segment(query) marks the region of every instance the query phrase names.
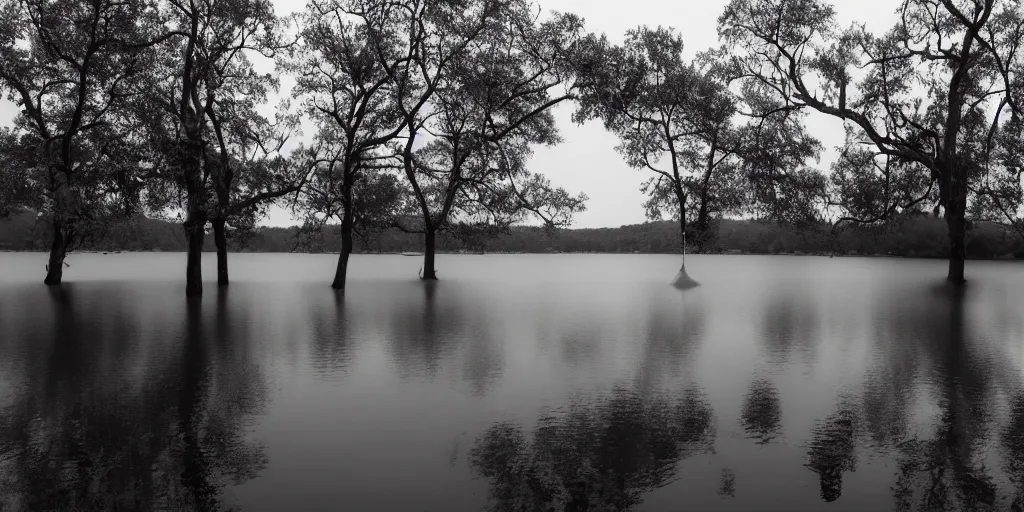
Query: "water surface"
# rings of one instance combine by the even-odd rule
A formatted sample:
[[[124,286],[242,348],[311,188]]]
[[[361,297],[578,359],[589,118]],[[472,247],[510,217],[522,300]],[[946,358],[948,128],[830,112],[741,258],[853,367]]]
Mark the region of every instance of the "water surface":
[[[232,255],[232,286],[224,291],[209,283],[201,303],[184,299],[184,254],[73,254],[60,290],[41,286],[44,254],[0,253],[0,510],[397,510],[407,511],[964,510],[1008,510],[1024,501],[1024,268],[1015,263],[969,262],[968,291],[956,295],[942,286],[944,262],[920,260],[749,256],[688,256],[687,271],[704,286],[681,293],[667,285],[678,267],[677,255],[531,255],[439,256],[439,283],[417,282],[418,257],[354,255],[348,289],[341,295],[328,287],[335,262],[333,255]],[[215,261],[208,255],[204,274],[213,278]]]

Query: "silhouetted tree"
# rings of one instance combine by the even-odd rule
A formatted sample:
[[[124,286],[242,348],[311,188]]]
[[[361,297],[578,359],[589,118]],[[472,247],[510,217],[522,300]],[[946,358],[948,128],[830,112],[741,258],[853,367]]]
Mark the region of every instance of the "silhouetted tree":
[[[699,204],[698,218],[703,240],[709,226],[711,185],[732,168],[725,162],[735,151],[731,122],[735,109],[733,97],[724,85],[695,64],[687,63],[682,56],[683,40],[673,29],[641,27],[628,32],[623,46],[603,47],[604,64],[590,69],[596,76],[582,95],[575,117],[578,121],[600,118],[606,127],[618,136],[620,144],[617,148],[631,167],[651,171],[655,175],[644,183],[642,190],[651,197],[645,206],[649,218],[660,219],[665,212],[679,221],[681,252],[685,253],[688,215],[687,208],[690,203]],[[669,160],[667,166],[658,164],[665,159]]]
[[[146,120],[154,175],[164,184],[155,194],[154,209],[161,209],[169,203],[184,211],[184,226],[187,240],[186,295],[202,295],[201,259],[207,222],[213,222],[218,250],[218,283],[228,283],[225,226],[230,217],[244,224],[245,214],[253,215],[263,203],[295,190],[302,179],[278,156],[281,138],[293,120],[286,116],[280,126],[272,126],[257,110],[276,86],[276,79],[254,72],[249,56],[273,57],[287,45],[282,40],[281,25],[269,0],[221,0],[206,2],[182,2],[171,0],[161,3],[164,25],[169,28],[168,43],[158,65],[151,69],[148,100],[138,105],[137,115]]]
[[[740,178],[734,182],[735,192],[743,196],[740,209],[757,219],[790,225],[802,230],[816,227],[827,213],[826,189],[828,180],[822,173],[808,165],[809,160],[818,158],[822,148],[820,142],[808,133],[803,122],[806,113],[791,109],[771,95],[771,89],[756,81],[740,78],[739,88],[745,110],[741,114],[749,119],[738,129]],[[733,66],[725,66],[722,72],[732,77],[743,75]]]
[[[445,19],[453,25],[446,33],[424,33],[416,59],[404,67],[398,83],[415,84],[418,99],[430,98],[428,102],[411,105],[404,97],[398,102],[406,120],[406,138],[398,151],[416,203],[412,207],[419,217],[418,227],[402,226],[406,230],[424,234],[425,256],[422,279],[436,280],[435,261],[437,232],[447,230],[466,238],[485,232],[500,232],[529,213],[539,217],[551,228],[569,225],[574,214],[584,210],[585,195],[574,197],[561,189],[554,189],[546,178],[530,173],[525,166],[534,144],[553,144],[558,141],[551,108],[572,98],[573,75],[564,62],[566,49],[575,44],[583,25],[576,16],[556,14],[550,19],[538,24],[532,5],[527,1],[499,2],[481,0]]]
[[[104,227],[111,217],[126,216],[136,211],[132,191],[137,184],[138,154],[125,142],[130,138],[123,114],[126,100],[139,92],[139,78],[150,56],[148,35],[154,24],[153,4],[147,1],[125,2],[110,0],[25,0],[5,2],[0,9],[0,86],[20,108],[12,127],[3,130],[0,147],[5,163],[0,180],[0,211],[25,206],[39,212],[53,228],[45,284],[60,285],[66,252]]]
[[[713,54],[702,55],[692,63],[683,59],[683,39],[673,29],[643,27],[628,31],[623,46],[606,47],[605,70],[598,69],[600,76],[582,97],[576,120],[599,118],[621,140],[617,149],[631,167],[650,171],[654,174],[641,189],[651,197],[645,205],[648,217],[657,221],[665,214],[679,221],[681,237],[689,232],[687,222],[692,218],[700,247],[710,240],[711,216],[731,212],[738,207],[738,194],[734,194],[735,160],[739,141],[733,121],[737,103],[719,74],[711,72],[716,66]]]
[[[719,19],[720,33],[735,53],[743,74],[755,81],[786,109],[807,108],[841,119],[854,129],[853,140],[874,146],[879,154],[895,159],[895,165],[922,167],[939,191],[932,199],[944,211],[950,242],[948,280],[963,284],[968,193],[978,188],[990,127],[999,121],[999,111],[991,123],[986,112],[997,103],[1001,112],[1007,88],[996,64],[996,56],[1018,45],[1004,37],[1007,26],[999,21],[1017,10],[1016,3],[984,0],[978,2],[905,0],[899,5],[899,22],[881,37],[870,33],[860,24],[844,30],[837,26],[833,7],[819,0],[733,0]],[[881,196],[878,211],[890,211]],[[876,186],[876,179],[868,179],[867,186]]]
[[[222,2],[214,3],[204,22],[209,25],[202,57],[209,67],[204,78],[204,113],[210,124],[210,146],[216,156],[206,162],[212,167],[211,180],[215,201],[208,214],[216,244],[218,285],[229,285],[227,231],[230,221],[235,229],[251,230],[267,206],[276,199],[299,190],[306,180],[307,163],[301,149],[290,159],[282,149],[298,125],[298,116],[287,112],[290,106],[286,101],[273,122],[258,110],[266,104],[268,94],[278,92],[279,78],[273,75],[256,73],[249,54],[270,59],[278,56],[292,47],[283,34],[286,21],[275,15],[272,4],[266,1]]]
[[[445,24],[450,7],[447,2],[355,0],[317,0],[309,3],[305,16],[299,58],[290,66],[298,75],[294,94],[302,98],[305,111],[318,123],[320,142],[327,150],[303,200],[307,230],[316,231],[333,218],[340,219],[342,246],[332,287],[344,289],[358,213],[356,191],[365,176],[396,167],[388,143],[397,138],[409,121],[400,108],[403,99],[409,99],[417,110],[425,103],[429,93],[419,93],[411,83],[399,79],[403,69],[413,66],[423,49],[423,41],[428,33],[447,34]],[[369,189],[375,189],[384,182],[378,181]],[[452,33],[451,38],[459,39],[463,35]]]

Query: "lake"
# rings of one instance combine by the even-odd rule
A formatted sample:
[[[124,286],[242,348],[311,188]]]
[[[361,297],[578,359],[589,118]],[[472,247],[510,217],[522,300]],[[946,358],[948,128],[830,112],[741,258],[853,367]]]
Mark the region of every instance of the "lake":
[[[682,292],[669,286],[680,257],[649,255],[439,255],[437,284],[417,282],[420,257],[353,255],[348,288],[342,295],[329,288],[335,255],[243,254],[231,256],[233,284],[225,291],[208,282],[201,303],[184,299],[184,254],[73,254],[59,291],[41,285],[45,254],[0,253],[0,510],[99,510],[548,511],[965,510],[1008,510],[1024,503],[1024,265],[1011,262],[968,262],[968,290],[956,294],[942,286],[946,262],[907,259],[762,256],[688,256],[687,271],[703,286]],[[204,276],[215,279],[215,256],[206,254]]]

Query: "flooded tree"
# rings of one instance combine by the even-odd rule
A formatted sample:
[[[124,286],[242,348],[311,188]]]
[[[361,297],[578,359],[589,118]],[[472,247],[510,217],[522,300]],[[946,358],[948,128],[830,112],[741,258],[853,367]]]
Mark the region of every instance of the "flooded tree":
[[[565,50],[572,47],[581,35],[582,23],[576,16],[557,14],[539,24],[531,2],[517,1],[504,4],[480,3],[480,15],[473,14],[458,21],[467,43],[463,51],[445,51],[445,37],[426,39],[414,74],[403,76],[433,88],[431,99],[420,113],[402,107],[407,117],[407,134],[401,152],[404,171],[412,189],[420,226],[406,229],[424,234],[425,256],[422,279],[436,280],[435,260],[437,232],[444,230],[462,233],[492,227],[499,231],[529,215],[539,217],[550,230],[570,224],[574,214],[584,210],[585,195],[573,196],[561,188],[554,188],[546,178],[529,172],[526,165],[534,145],[551,145],[559,141],[551,109],[573,98],[573,72],[563,63]]]
[[[170,201],[173,195],[178,195],[184,215],[183,225],[187,241],[186,296],[202,295],[201,257],[206,226],[209,215],[209,184],[210,166],[205,164],[211,153],[207,147],[209,129],[203,102],[203,78],[209,71],[208,63],[198,57],[202,44],[203,29],[208,25],[201,23],[209,12],[209,4],[199,5],[170,2],[163,5],[162,15],[171,29],[169,40],[162,57],[153,68],[149,85],[150,100],[140,105],[139,117],[147,121],[148,138],[152,146],[155,174],[166,180],[166,187],[161,188],[161,198]],[[158,105],[156,112],[162,115],[153,116],[153,104]]]
[[[353,248],[356,220],[359,215],[357,191],[364,180],[373,181],[367,189],[374,190],[389,182],[377,180],[374,175],[395,167],[388,143],[397,138],[406,123],[397,106],[398,98],[409,97],[410,86],[395,80],[398,70],[412,62],[420,44],[419,36],[410,36],[402,30],[418,31],[425,7],[416,2],[378,2],[366,0],[316,0],[309,3],[303,18],[302,38],[298,56],[288,67],[298,75],[293,94],[301,99],[303,111],[314,120],[318,127],[317,142],[325,151],[318,156],[307,192],[301,200],[306,218],[304,228],[315,231],[335,218],[340,221],[342,245],[332,287],[345,289],[349,258]]]
[[[683,38],[672,29],[642,27],[628,31],[622,46],[604,45],[604,64],[590,70],[597,75],[580,100],[577,121],[599,118],[621,140],[617,149],[629,166],[653,173],[641,189],[650,197],[645,206],[648,218],[658,221],[666,215],[679,221],[681,249],[685,256],[687,234],[702,251],[710,249],[713,239],[713,217],[739,212],[752,201],[759,199],[747,181],[756,185],[766,182],[752,172],[751,162],[765,162],[764,155],[754,154],[758,148],[767,148],[768,144],[756,145],[767,133],[761,111],[752,114],[741,111],[740,98],[729,90],[730,69],[717,52],[706,52],[689,61],[683,58]],[[675,283],[680,288],[697,285],[685,272],[685,259]],[[745,127],[739,114],[756,117],[757,122]],[[805,153],[796,153],[791,159],[801,160]]]
[[[365,242],[371,241],[396,222],[396,217],[402,214],[407,200],[408,192],[397,174],[378,168],[365,168],[359,171],[358,177],[347,194],[348,200],[337,192],[342,188],[340,181],[345,177],[340,171],[342,167],[343,146],[324,138],[323,131],[314,144],[304,150],[304,155],[297,163],[302,166],[306,181],[296,195],[291,207],[293,213],[303,218],[303,223],[299,226],[294,245],[296,249],[311,251],[325,251],[324,235],[328,229],[342,227],[332,222],[344,218],[347,204],[351,214],[349,235],[360,238]]]
[[[727,90],[709,80],[692,64],[682,58],[683,40],[673,29],[641,27],[627,32],[624,45],[606,47],[604,68],[595,68],[599,76],[581,98],[580,107],[575,116],[577,120],[602,119],[606,127],[621,140],[617,150],[631,167],[655,173],[641,189],[651,197],[645,206],[649,218],[660,219],[664,211],[679,220],[681,249],[684,259],[674,284],[680,287],[692,287],[698,284],[685,273],[685,260],[687,225],[687,205],[697,183],[687,172],[693,169],[686,157],[697,159],[694,136],[698,131],[699,111],[704,109],[719,122],[709,119],[712,130],[712,140],[717,137],[718,129],[728,125],[734,106]],[[722,157],[717,154],[717,147],[712,147],[707,172],[710,176]],[[660,165],[664,159],[668,160],[667,167]],[[684,156],[684,148],[691,150]]]
[[[964,283],[966,216],[973,191],[976,198],[984,173],[981,166],[988,139],[998,123],[1011,85],[999,71],[998,61],[1015,54],[1020,38],[1006,37],[1017,25],[1003,22],[1016,16],[1017,3],[986,0],[974,2],[905,0],[899,3],[897,24],[885,34],[874,35],[859,23],[845,29],[838,26],[834,7],[818,0],[733,0],[719,20],[719,32],[733,51],[745,75],[757,81],[785,109],[810,109],[842,120],[851,130],[851,140],[874,149],[880,157],[894,158],[896,164],[923,168],[938,191],[928,198],[943,212],[950,242],[948,280],[958,285]],[[866,187],[876,187],[878,172],[873,165],[860,174]]]
[[[283,34],[286,22],[275,15],[272,4],[265,2],[247,2],[240,5],[224,4],[225,12],[213,19],[215,44],[210,45],[204,58],[211,63],[206,79],[204,111],[212,129],[211,145],[215,156],[207,161],[212,168],[211,181],[216,200],[209,213],[217,251],[218,286],[229,285],[227,248],[229,227],[252,230],[267,206],[277,199],[298,191],[306,180],[309,165],[301,148],[290,156],[283,148],[299,124],[298,116],[288,112],[290,105],[285,101],[273,121],[258,111],[268,102],[268,95],[279,92],[280,79],[272,73],[257,73],[249,54],[269,59],[288,51],[292,44]]]
[[[234,238],[242,240],[256,232],[258,220],[265,217],[267,208],[283,197],[298,192],[304,186],[310,171],[310,165],[301,149],[297,154],[283,155],[280,145],[253,149],[243,161],[230,158],[230,149],[221,150],[213,180],[217,201],[210,222],[212,226],[217,253],[217,273],[219,286],[229,285],[228,256],[229,242]]]
[[[183,211],[187,244],[186,295],[202,295],[201,255],[208,222],[213,224],[218,248],[218,283],[228,283],[225,226],[229,218],[242,219],[268,201],[296,190],[298,181],[280,156],[280,140],[295,121],[291,116],[282,116],[275,127],[257,111],[278,84],[274,77],[257,73],[249,59],[253,55],[270,59],[287,46],[282,38],[281,23],[267,0],[249,0],[194,3],[168,2],[160,5],[168,40],[161,59],[150,72],[147,102],[138,105],[137,115],[146,121],[154,176],[164,182],[155,205],[157,209],[168,204]]]
[[[11,128],[5,128],[0,139],[0,152],[5,160],[0,197],[7,204],[0,209],[29,208],[39,213],[52,230],[45,284],[60,285],[67,252],[102,230],[111,218],[129,216],[137,206],[131,198],[138,169],[138,154],[128,145],[130,119],[124,116],[127,99],[139,93],[139,79],[152,54],[148,31],[154,23],[152,2],[133,2],[66,0],[54,1],[29,0],[5,3],[0,9],[0,86],[20,109]]]
[[[542,418],[530,438],[515,424],[503,423],[492,426],[477,442],[470,454],[471,466],[491,483],[490,511],[510,511],[563,510],[568,511],[629,511],[640,505],[645,494],[671,482],[680,461],[710,449],[714,435],[710,405],[696,392],[689,391],[676,395],[642,395],[618,388],[609,395],[593,402],[574,401],[562,412]]]

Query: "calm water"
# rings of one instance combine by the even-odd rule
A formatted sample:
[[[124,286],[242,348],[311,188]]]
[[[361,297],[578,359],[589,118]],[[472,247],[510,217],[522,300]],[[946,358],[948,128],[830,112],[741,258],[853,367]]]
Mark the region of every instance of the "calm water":
[[[326,255],[239,255],[232,257],[234,284],[225,292],[210,284],[200,304],[184,300],[182,254],[73,255],[60,292],[41,286],[44,254],[0,254],[0,511],[185,509],[407,511],[965,510],[1009,510],[1024,497],[1024,265],[970,262],[968,291],[957,297],[940,286],[945,264],[937,261],[798,257],[690,256],[687,270],[704,286],[683,293],[667,286],[679,264],[675,256],[562,255],[440,256],[440,282],[430,287],[415,280],[420,259],[400,256],[354,256],[349,289],[341,296],[327,286],[336,260]],[[214,276],[212,256],[203,271]]]

